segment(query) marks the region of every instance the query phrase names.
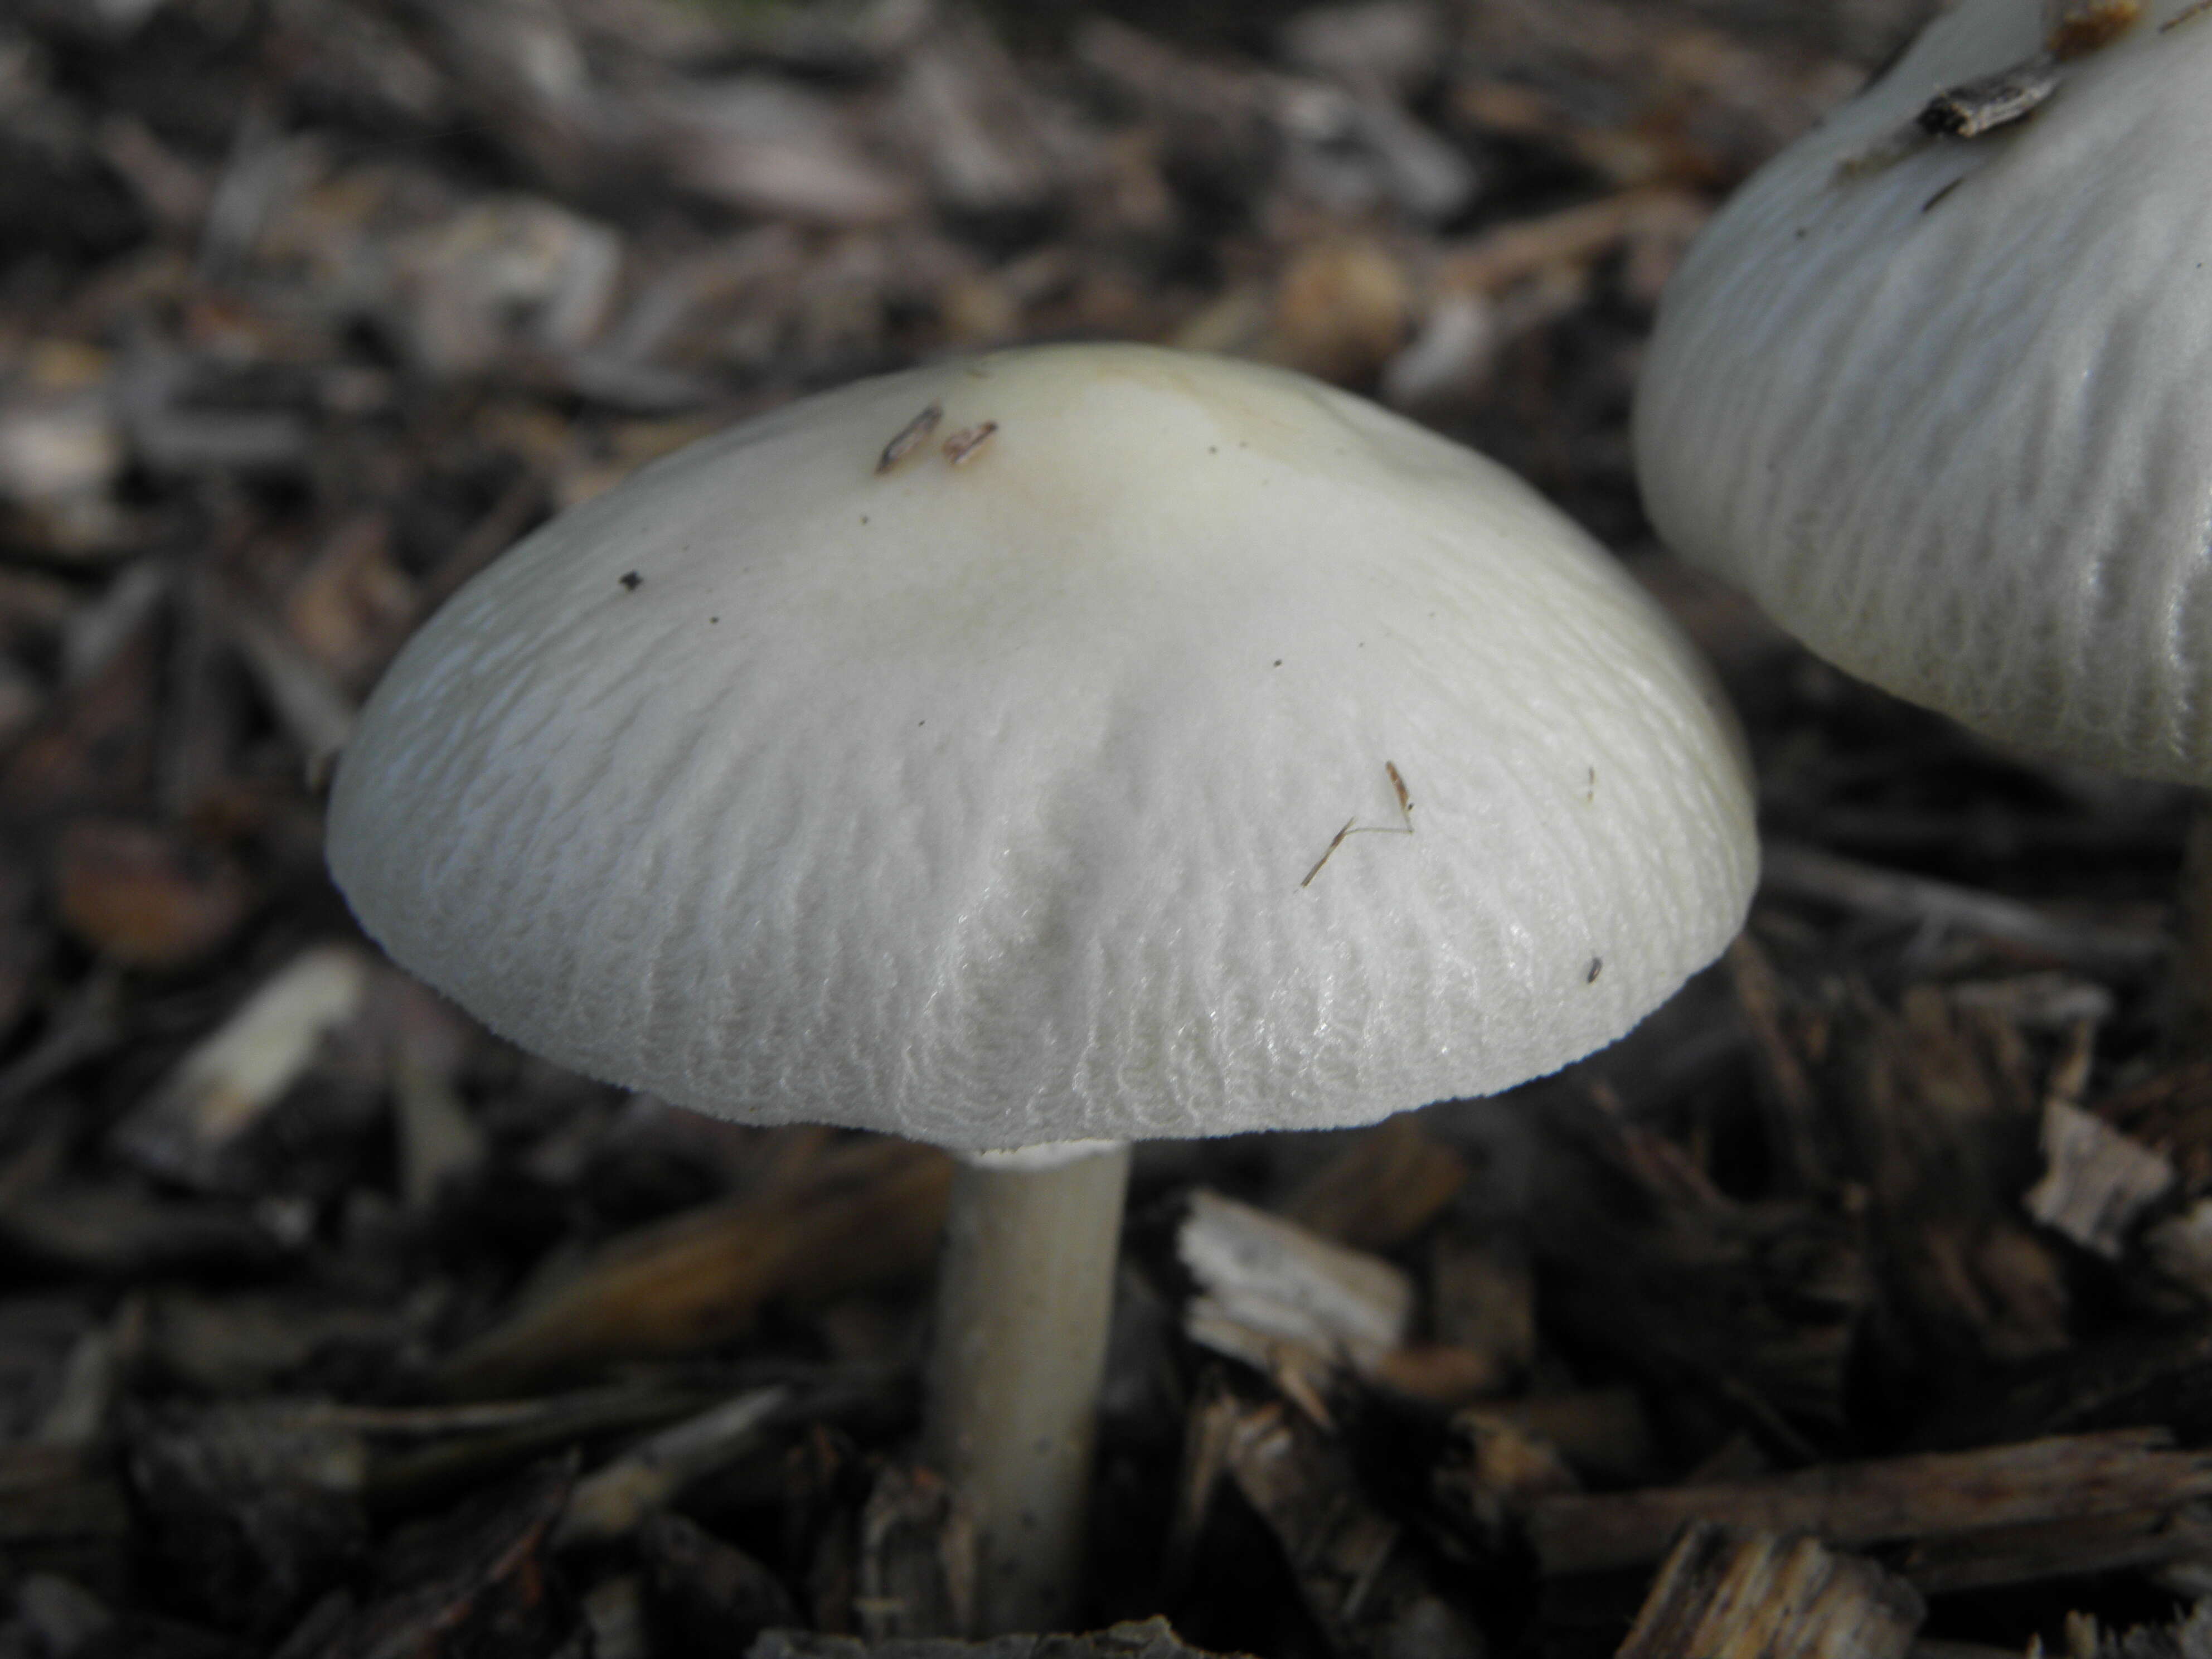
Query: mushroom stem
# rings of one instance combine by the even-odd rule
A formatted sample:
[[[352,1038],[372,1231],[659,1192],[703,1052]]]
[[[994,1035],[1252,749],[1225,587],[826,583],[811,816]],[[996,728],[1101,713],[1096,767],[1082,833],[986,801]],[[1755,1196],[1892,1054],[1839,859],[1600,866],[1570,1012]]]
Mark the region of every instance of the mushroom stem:
[[[977,1553],[975,1619],[981,1635],[1054,1629],[1073,1615],[1079,1594],[1099,1385],[1103,1376],[1130,1149],[1125,1141],[981,1156],[961,1165],[951,1192],[941,1267],[927,1422],[927,1452],[975,1521]]]

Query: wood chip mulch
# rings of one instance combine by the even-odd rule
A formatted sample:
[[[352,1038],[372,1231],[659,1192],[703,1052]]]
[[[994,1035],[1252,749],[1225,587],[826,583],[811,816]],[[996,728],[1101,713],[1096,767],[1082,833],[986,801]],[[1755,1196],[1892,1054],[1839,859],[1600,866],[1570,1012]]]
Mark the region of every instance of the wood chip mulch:
[[[564,1075],[486,1036],[367,948],[322,873],[320,795],[366,690],[413,626],[522,532],[697,434],[803,392],[938,353],[1067,337],[1150,339],[1285,362],[1378,398],[1513,465],[1614,548],[1720,665],[1759,762],[1769,872],[1750,927],[1726,957],[1618,1047],[1503,1099],[1443,1104],[1364,1132],[1139,1148],[1105,1401],[1087,1634],[996,1638],[977,1659],[1385,1659],[1771,1654],[2140,1659],[2211,1651],[2212,1066],[2167,1007],[2186,796],[2017,759],[1828,670],[1658,549],[1636,505],[1625,416],[1656,296],[1688,239],[1730,188],[1882,63],[1922,21],[1920,0],[1392,0],[1300,10],[1210,3],[968,8],[948,0],[21,0],[0,10],[0,1659],[755,1655],[760,1659],[954,1659],[969,1599],[958,1507],[913,1452],[931,1255],[950,1171],[934,1151],[828,1130],[737,1128]],[[1258,1239],[1274,1266],[1262,1287],[1237,1273]]]

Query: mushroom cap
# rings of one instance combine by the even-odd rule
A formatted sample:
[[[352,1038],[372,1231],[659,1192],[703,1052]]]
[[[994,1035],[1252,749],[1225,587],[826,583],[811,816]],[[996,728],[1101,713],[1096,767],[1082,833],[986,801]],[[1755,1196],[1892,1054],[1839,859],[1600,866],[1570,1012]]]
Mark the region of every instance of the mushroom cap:
[[[1559,1066],[1622,1033],[1727,943],[1745,910],[1757,865],[1747,775],[1731,720],[1695,654],[1609,556],[1502,469],[1375,407],[1292,374],[1144,347],[1019,350],[896,374],[805,400],[690,447],[540,529],[465,588],[408,644],[368,702],[331,801],[330,866],[363,925],[397,958],[514,1041],[584,1072],[741,1121],[839,1122],[966,1148],[1349,1125],[1456,1093],[1494,1091]],[[931,408],[934,428],[882,471],[878,458]]]
[[[1677,551],[1747,589],[1784,626],[1840,667],[1998,738],[2147,776],[2212,782],[2212,15],[2190,0],[2154,0],[2130,22],[2127,0],[2076,4],[2051,42],[2077,55],[2046,55],[2042,0],[1968,0],[1935,20],[1884,78],[1759,172],[1705,229],[1665,292],[1634,416],[1638,467],[1652,520]],[[2057,83],[2032,115],[1969,137],[1928,136],[1916,121],[1936,94],[2010,69],[2015,83]],[[2121,32],[2095,46],[2100,20]]]

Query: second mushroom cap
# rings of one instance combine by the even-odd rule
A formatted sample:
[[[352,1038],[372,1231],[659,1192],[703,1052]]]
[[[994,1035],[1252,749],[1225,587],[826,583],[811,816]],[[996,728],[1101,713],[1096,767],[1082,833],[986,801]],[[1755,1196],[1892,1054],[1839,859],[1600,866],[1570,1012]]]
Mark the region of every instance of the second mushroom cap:
[[[1881,80],[1770,163],[1710,223],[1668,287],[1637,402],[1638,470],[1654,523],[1677,551],[1744,586],[1784,626],[1842,668],[1989,733],[2033,749],[2146,776],[2212,784],[2212,12],[2197,0],[1966,0],[1938,17]]]

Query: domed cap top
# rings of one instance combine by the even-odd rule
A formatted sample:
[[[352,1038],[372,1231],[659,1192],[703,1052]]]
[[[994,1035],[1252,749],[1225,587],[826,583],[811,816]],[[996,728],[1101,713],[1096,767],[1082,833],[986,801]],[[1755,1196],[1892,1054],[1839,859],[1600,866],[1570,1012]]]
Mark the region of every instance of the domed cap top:
[[[2147,775],[2212,782],[2212,13],[2192,0],[2077,0],[2053,18],[2040,0],[1968,0],[1936,20],[1881,82],[1771,163],[1707,227],[1664,295],[1635,416],[1638,469],[1654,522],[1683,555],[1740,583],[1812,647],[1853,672],[2002,738]]]
[[[1503,471],[1382,410],[1293,374],[1146,348],[1070,346],[1010,353],[901,374],[806,400],[690,447],[540,530],[466,587],[409,644],[371,700],[331,800],[331,869],[366,927],[398,958],[518,1042],[589,1073],[744,1121],[849,1123],[963,1147],[1354,1124],[1451,1094],[1492,1091],[1559,1066],[1620,1034],[1721,948],[1740,922],[1756,866],[1747,788],[1731,728],[1692,653],[1605,555]]]

